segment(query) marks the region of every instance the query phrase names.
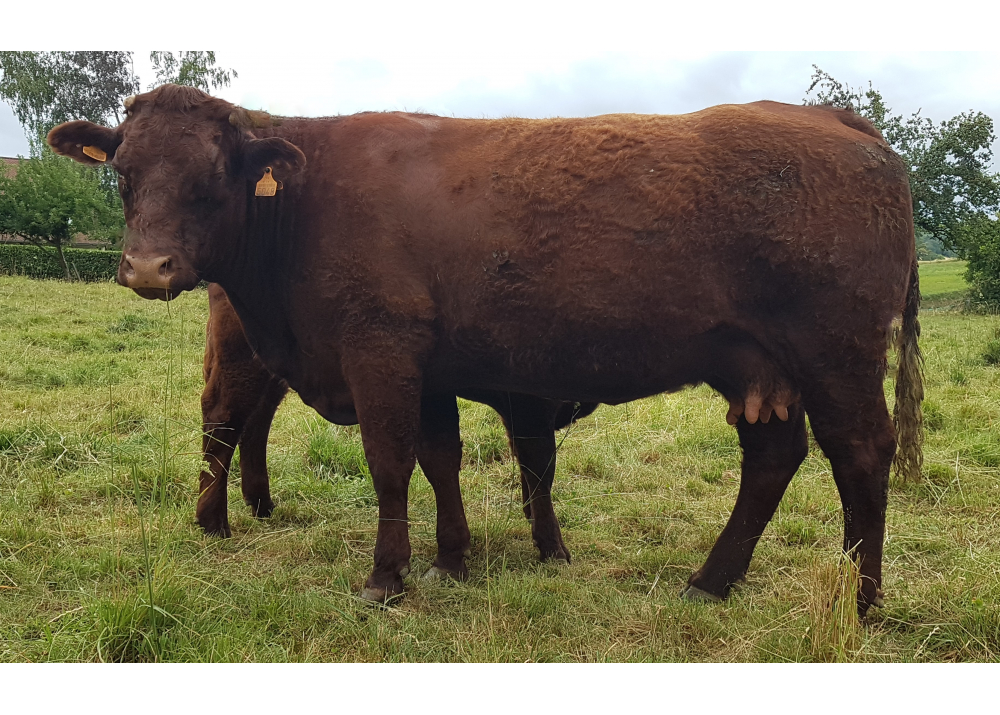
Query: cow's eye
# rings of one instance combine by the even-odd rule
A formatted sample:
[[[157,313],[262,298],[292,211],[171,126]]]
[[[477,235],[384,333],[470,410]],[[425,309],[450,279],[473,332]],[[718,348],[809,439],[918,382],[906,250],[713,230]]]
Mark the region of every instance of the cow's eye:
[[[223,194],[217,181],[210,179],[203,182],[199,182],[193,186],[193,197],[195,202],[199,205],[207,207],[212,206],[217,206],[223,203]]]
[[[218,207],[223,203],[217,194],[207,191],[196,191],[194,197],[194,201],[196,205],[202,208],[209,209]]]

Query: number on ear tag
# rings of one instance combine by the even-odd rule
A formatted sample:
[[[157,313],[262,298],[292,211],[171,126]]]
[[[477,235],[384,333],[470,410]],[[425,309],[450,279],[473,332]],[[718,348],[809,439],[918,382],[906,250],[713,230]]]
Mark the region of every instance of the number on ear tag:
[[[100,162],[105,162],[107,159],[107,154],[99,148],[95,146],[84,146],[82,150],[84,154],[93,159]]]
[[[261,180],[257,182],[255,193],[256,196],[274,196],[278,187],[278,182],[275,181],[271,175],[271,167],[267,167]]]

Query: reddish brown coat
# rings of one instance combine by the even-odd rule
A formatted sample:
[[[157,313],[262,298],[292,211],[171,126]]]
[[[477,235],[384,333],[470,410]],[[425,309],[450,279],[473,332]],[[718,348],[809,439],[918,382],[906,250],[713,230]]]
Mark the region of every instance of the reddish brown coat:
[[[76,122],[54,129],[49,141],[56,150],[87,162],[79,147],[98,144],[123,176],[123,195],[130,234],[118,279],[147,297],[171,297],[205,279],[223,284],[261,360],[329,420],[358,418],[379,499],[380,518],[373,571],[362,594],[378,600],[400,592],[410,555],[406,524],[406,487],[436,399],[465,390],[494,390],[562,400],[618,403],[699,382],[708,382],[729,398],[744,452],[743,482],[733,515],[705,565],[690,581],[691,597],[721,597],[745,573],[755,544],[805,452],[804,410],[832,466],[845,508],[845,544],[862,564],[862,609],[878,600],[887,478],[896,445],[882,390],[890,325],[907,306],[906,333],[913,340],[917,302],[911,202],[905,166],[865,121],[844,111],[764,102],[716,107],[681,116],[614,115],[584,119],[468,120],[395,113],[271,122],[187,88],[168,86],[138,97],[117,130]],[[253,186],[268,166],[285,187],[274,197],[253,197]]]

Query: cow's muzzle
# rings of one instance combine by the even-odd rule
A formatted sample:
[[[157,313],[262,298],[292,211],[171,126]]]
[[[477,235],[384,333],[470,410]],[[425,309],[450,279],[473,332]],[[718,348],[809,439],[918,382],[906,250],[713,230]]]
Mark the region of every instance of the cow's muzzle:
[[[190,273],[179,266],[177,261],[170,256],[145,257],[124,252],[120,264],[117,279],[119,284],[132,289],[139,295],[148,299],[170,300],[185,290],[190,290],[197,282],[197,277],[186,275]]]

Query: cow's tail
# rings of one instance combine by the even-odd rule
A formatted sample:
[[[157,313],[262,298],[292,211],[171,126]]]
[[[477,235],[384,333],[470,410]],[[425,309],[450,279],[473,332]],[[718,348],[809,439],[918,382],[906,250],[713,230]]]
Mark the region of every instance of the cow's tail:
[[[918,343],[920,328],[918,317],[920,299],[918,266],[915,256],[910,269],[909,282],[901,324],[895,334],[895,346],[897,358],[897,371],[895,389],[895,404],[893,418],[897,436],[897,448],[893,464],[895,473],[904,481],[916,481],[920,479],[923,460],[923,421],[921,404],[924,396],[923,381],[923,358]]]

